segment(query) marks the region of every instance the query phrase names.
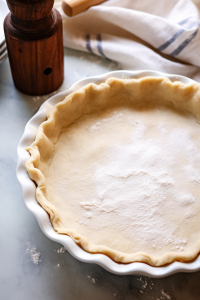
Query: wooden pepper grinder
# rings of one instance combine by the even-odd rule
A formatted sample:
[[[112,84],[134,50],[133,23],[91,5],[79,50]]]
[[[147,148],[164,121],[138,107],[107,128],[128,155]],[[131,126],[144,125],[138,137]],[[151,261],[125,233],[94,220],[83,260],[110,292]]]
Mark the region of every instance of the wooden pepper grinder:
[[[64,72],[63,61],[63,47],[62,20],[60,14],[56,9],[53,9],[54,0],[6,0],[11,13],[6,16],[4,23],[4,28],[8,53],[13,79],[16,86],[20,91],[30,95],[43,95],[48,94],[54,91],[60,86],[63,81]]]

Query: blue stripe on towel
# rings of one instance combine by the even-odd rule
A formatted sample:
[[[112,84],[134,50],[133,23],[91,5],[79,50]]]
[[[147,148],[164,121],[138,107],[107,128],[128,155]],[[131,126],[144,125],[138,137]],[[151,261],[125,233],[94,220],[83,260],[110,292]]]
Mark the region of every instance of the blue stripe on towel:
[[[108,59],[104,53],[102,47],[102,41],[101,36],[99,33],[96,37],[97,41],[97,48],[101,56],[103,56],[103,57]]]
[[[200,26],[200,22],[198,21],[196,21],[192,23],[188,28],[188,29],[192,29],[192,28],[197,26],[198,28]],[[196,29],[197,29],[197,28],[196,27]]]
[[[86,36],[86,47],[89,52],[93,54],[95,53],[92,51],[90,40],[90,36],[88,33]]]
[[[181,43],[182,44],[178,46],[170,55],[172,56],[176,56],[190,43],[196,36],[198,32],[198,28],[194,33],[189,36],[185,41]]]
[[[176,40],[183,32],[188,31],[184,29],[180,29],[179,31],[172,36],[172,38],[171,38],[166,42],[158,48],[157,49],[157,50],[162,51],[164,50]],[[200,24],[200,22],[198,21],[196,21],[192,23],[188,28],[189,29],[191,29],[195,26],[199,26]],[[191,18],[191,17],[185,20],[183,21],[185,21]],[[180,21],[179,25],[181,23]]]
[[[187,23],[188,20],[192,18],[193,17],[187,17],[187,18],[183,20],[178,23],[179,25],[183,25],[183,24]]]
[[[181,29],[176,33],[166,42],[158,48],[157,49],[157,50],[162,51],[164,50],[171,44],[186,30],[183,29]]]

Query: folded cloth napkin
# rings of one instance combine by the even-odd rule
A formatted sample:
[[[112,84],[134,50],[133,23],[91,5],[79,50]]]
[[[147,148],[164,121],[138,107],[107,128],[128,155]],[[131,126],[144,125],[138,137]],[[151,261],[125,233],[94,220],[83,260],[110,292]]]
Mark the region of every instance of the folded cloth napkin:
[[[121,69],[135,70],[148,69],[187,76],[200,82],[200,15],[198,7],[199,0],[196,0],[196,5],[190,0],[109,0],[97,6],[92,7],[83,13],[73,17],[66,16],[62,10],[61,6],[61,2],[56,2],[55,6],[60,12],[63,19],[64,41],[64,46],[75,49],[89,52],[103,57],[118,62]]]

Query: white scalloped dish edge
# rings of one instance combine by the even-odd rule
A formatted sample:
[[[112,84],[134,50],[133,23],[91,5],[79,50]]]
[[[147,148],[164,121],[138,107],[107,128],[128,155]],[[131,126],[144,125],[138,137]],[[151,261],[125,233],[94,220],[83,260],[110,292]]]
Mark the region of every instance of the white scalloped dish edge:
[[[27,124],[23,135],[18,147],[18,157],[17,176],[18,180],[21,185],[25,204],[30,211],[35,215],[42,230],[49,238],[60,243],[65,246],[70,253],[76,258],[85,262],[97,263],[109,271],[116,274],[137,274],[158,277],[166,276],[176,272],[192,272],[200,269],[200,255],[194,261],[187,263],[175,262],[169,265],[160,267],[153,267],[144,263],[137,262],[126,264],[122,264],[114,262],[110,258],[103,254],[90,254],[82,249],[68,236],[59,234],[55,232],[50,222],[48,214],[45,211],[37,202],[35,196],[35,184],[30,179],[24,165],[30,156],[25,149],[28,146],[34,141],[39,126],[45,119],[50,109],[56,104],[64,99],[69,94],[92,82],[97,84],[104,81],[110,77],[114,77],[122,79],[124,78],[138,78],[148,76],[163,77],[163,76],[167,77],[172,81],[179,80],[185,84],[194,83],[194,81],[188,78],[182,76],[172,75],[151,71],[117,71],[104,74],[100,76],[91,77],[80,81],[76,83],[68,90],[52,97],[44,103],[36,114]]]

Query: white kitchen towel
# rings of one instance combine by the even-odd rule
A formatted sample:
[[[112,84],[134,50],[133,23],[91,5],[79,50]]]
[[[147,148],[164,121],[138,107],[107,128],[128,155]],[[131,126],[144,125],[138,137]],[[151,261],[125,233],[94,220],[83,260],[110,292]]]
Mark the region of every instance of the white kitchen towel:
[[[61,6],[61,2],[56,2],[55,6],[60,12],[63,19],[64,41],[64,46],[75,49],[89,52],[106,58],[118,62],[121,69],[137,70],[146,69],[155,70],[169,73],[185,75],[200,82],[200,15],[198,7],[190,0],[109,0],[97,6],[92,7],[85,12],[71,18],[66,16],[62,10]],[[198,0],[196,1],[198,6]]]

